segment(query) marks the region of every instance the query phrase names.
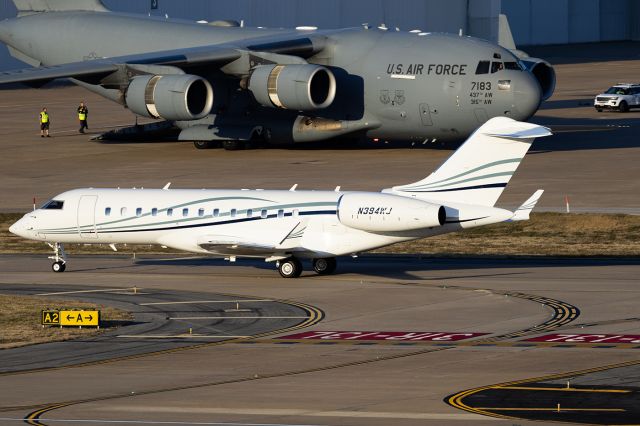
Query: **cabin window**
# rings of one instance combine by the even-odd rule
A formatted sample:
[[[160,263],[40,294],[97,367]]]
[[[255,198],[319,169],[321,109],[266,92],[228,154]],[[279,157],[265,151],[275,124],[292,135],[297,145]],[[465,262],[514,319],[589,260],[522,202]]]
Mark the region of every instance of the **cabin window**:
[[[253,216],[253,211],[252,209],[248,209],[246,213],[246,215],[249,219],[250,218]]]
[[[501,62],[492,62],[491,71],[491,73],[495,73],[502,70],[504,67],[503,63]]]
[[[285,210],[282,209],[278,210],[277,215],[278,218],[283,218],[284,216],[284,211]]]
[[[182,212],[182,216],[185,217],[187,217],[189,213],[189,209],[187,208],[183,208]]]
[[[480,61],[477,66],[475,74],[477,75],[480,74],[488,74],[490,66],[490,61]]]
[[[293,217],[298,217],[299,215],[299,211],[298,209],[294,209],[293,212]]]
[[[41,209],[55,210],[59,210],[63,209],[64,201],[58,200],[50,200],[41,207]]]
[[[110,207],[106,207],[105,210],[105,216],[110,216],[111,212],[111,208]]]
[[[155,217],[156,215],[157,217],[158,209],[156,208],[152,208],[151,213],[151,215]]]
[[[218,217],[220,214],[220,210],[217,208],[213,210],[213,217]]]
[[[171,208],[167,209],[166,213],[168,217],[174,216],[173,215],[173,210],[174,209]]]
[[[199,217],[203,217],[205,213],[205,210],[202,208],[201,207],[198,211],[198,215]]]
[[[266,209],[262,209],[261,212],[261,218],[266,219],[268,216],[268,211]]]
[[[235,217],[236,217],[237,211],[236,209],[231,209],[230,214],[232,218]]]
[[[137,208],[136,211],[136,216],[139,217],[142,215],[142,208]]]
[[[122,216],[126,216],[127,212],[127,208],[126,207],[122,207],[120,210],[120,215]]]

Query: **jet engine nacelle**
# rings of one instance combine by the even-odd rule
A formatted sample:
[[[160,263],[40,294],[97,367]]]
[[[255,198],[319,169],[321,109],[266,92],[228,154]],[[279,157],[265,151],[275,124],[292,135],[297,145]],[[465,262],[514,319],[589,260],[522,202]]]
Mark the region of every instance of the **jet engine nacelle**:
[[[293,65],[262,65],[254,69],[249,79],[248,89],[252,92],[257,102],[264,106],[303,111],[322,109],[331,105],[335,97],[336,91],[336,81],[332,72],[325,67],[311,64],[295,64]]]
[[[369,232],[393,232],[408,231],[444,225],[446,218],[446,211],[443,206],[430,203],[424,201],[387,194],[355,193],[347,193],[340,198],[338,205],[338,220],[345,226]]]
[[[551,97],[555,89],[556,81],[556,77],[555,72],[551,64],[542,59],[528,57],[521,60],[522,64],[531,72],[538,81],[542,90],[542,99],[546,100]]]
[[[146,117],[180,121],[187,120],[196,120],[206,117],[210,112],[213,105],[213,90],[209,82],[204,78],[193,75],[179,74],[181,75],[144,75],[133,78],[130,83],[126,93],[126,106],[135,113]]]

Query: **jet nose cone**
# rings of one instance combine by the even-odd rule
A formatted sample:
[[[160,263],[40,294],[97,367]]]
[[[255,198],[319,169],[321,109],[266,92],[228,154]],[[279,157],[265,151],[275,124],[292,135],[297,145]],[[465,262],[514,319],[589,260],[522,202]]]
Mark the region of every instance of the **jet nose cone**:
[[[10,226],[9,230],[12,234],[25,238],[27,238],[27,222],[24,217]]]
[[[532,117],[538,109],[542,101],[542,91],[540,86],[536,79],[528,73],[522,73],[521,78],[515,81],[514,94],[514,100],[515,110],[512,117],[521,121],[525,121]]]

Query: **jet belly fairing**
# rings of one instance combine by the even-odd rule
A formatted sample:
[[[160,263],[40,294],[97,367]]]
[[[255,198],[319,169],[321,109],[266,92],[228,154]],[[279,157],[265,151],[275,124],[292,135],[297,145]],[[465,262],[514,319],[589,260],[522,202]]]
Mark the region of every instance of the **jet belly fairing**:
[[[55,78],[70,77],[83,86],[128,107],[137,114],[161,118],[175,123],[182,131],[180,140],[209,141],[244,141],[258,138],[271,143],[307,142],[342,136],[395,139],[461,139],[492,116],[504,115],[524,120],[535,112],[541,99],[541,90],[532,73],[519,69],[502,69],[482,75],[475,75],[479,62],[519,63],[510,52],[496,45],[473,38],[439,34],[416,34],[365,28],[318,31],[301,31],[212,26],[188,22],[106,12],[93,1],[88,11],[70,11],[67,6],[0,22],[0,39],[11,47],[17,55],[45,67],[0,74],[0,83],[25,82],[40,84]],[[186,105],[179,105],[169,94],[172,85],[178,87]],[[191,108],[187,105],[189,99],[212,99]],[[190,83],[205,79],[211,86]],[[140,92],[154,95],[150,103]],[[54,5],[60,1],[50,0],[47,5]]]

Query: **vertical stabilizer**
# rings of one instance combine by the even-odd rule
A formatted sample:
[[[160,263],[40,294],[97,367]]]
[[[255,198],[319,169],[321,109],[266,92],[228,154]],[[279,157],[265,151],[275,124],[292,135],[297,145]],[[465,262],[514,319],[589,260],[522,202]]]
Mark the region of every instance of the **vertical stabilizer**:
[[[53,12],[76,11],[84,11],[105,12],[109,11],[100,0],[12,0],[18,11],[18,16],[40,13]]]
[[[504,117],[497,117],[488,121],[473,133],[461,147],[457,150],[434,172],[426,178],[416,183],[395,187],[385,192],[427,200],[455,202],[486,206],[494,206],[506,186],[536,137],[551,136],[550,130],[539,125],[517,121]]]

